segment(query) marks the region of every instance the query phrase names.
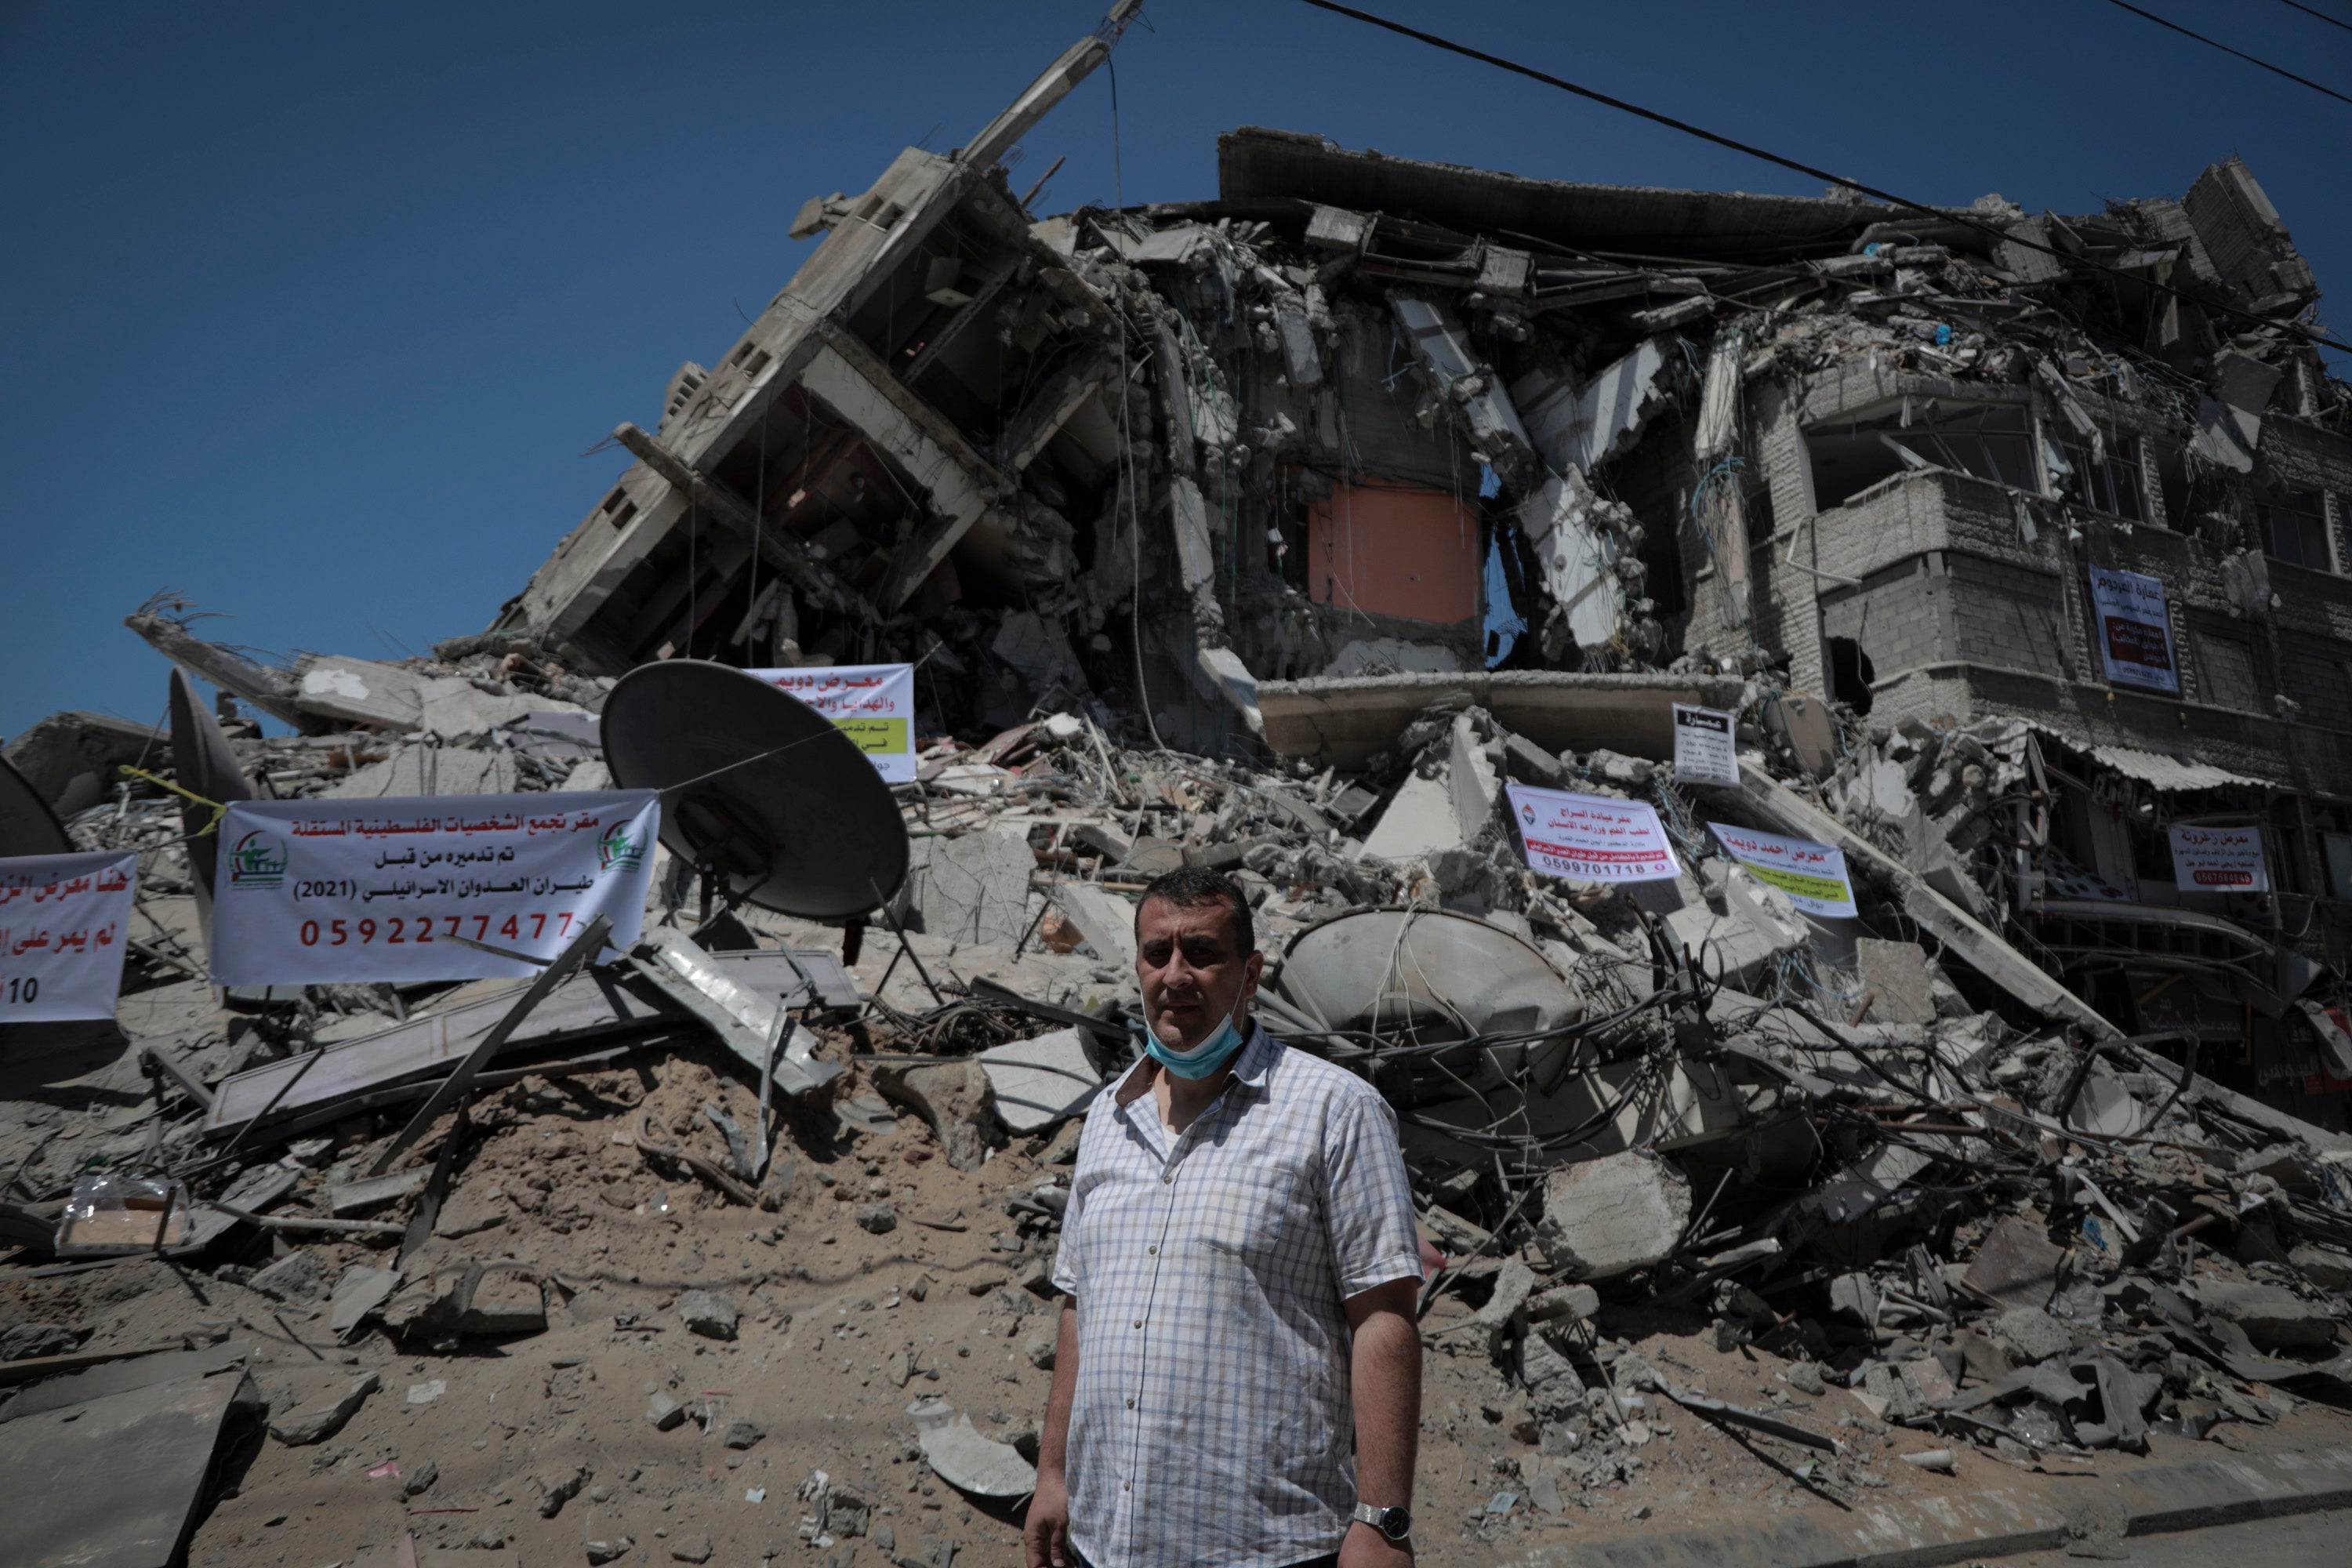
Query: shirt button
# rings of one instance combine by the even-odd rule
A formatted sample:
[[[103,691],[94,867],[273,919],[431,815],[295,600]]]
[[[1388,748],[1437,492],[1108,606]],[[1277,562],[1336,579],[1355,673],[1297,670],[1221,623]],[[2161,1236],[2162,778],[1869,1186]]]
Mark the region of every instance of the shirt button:
[[[1156,1244],[1147,1247],[1147,1254],[1156,1255],[1157,1249]]]
[[[1131,1491],[1131,1482],[1122,1482],[1122,1491]]]
[[[1134,1408],[1136,1403],[1134,1399],[1130,1397],[1125,1401],[1126,1407],[1130,1409]]]
[[[1173,1176],[1172,1173],[1163,1173],[1163,1184],[1172,1184]]]
[[[1143,1327],[1142,1320],[1135,1320],[1132,1324],[1135,1329],[1139,1330]]]

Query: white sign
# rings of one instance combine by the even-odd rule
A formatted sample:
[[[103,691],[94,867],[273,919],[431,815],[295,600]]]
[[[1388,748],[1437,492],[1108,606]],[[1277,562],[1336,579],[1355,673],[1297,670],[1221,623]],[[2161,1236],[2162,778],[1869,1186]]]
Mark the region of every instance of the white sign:
[[[551,960],[598,913],[610,919],[613,947],[627,948],[638,939],[659,822],[658,795],[651,790],[233,803],[220,827],[211,960],[212,979],[224,985],[391,982],[533,976],[539,966],[485,953],[450,936]]]
[[[1736,754],[1735,717],[1732,713],[1677,703],[1673,705],[1675,744],[1675,776],[1676,783],[1696,783],[1738,787],[1740,784]]]
[[[2110,682],[2179,694],[2179,686],[2163,583],[2154,576],[2091,565],[2088,571],[2105,671]]]
[[[1555,876],[1601,882],[1629,882],[1675,878],[1681,870],[1653,807],[1643,802],[1580,795],[1512,784],[1507,786],[1513,812],[1517,820],[1528,865],[1534,870]]]
[[[911,663],[872,666],[757,669],[746,672],[775,685],[828,718],[866,753],[887,783],[914,783],[918,774],[914,743],[915,692]]]
[[[137,866],[136,850],[0,858],[0,1023],[113,1018],[129,930]]]
[[[1760,880],[1784,892],[1800,911],[1826,918],[1854,918],[1857,913],[1842,850],[1829,845],[1719,824],[1709,824],[1711,831],[1727,851]]]
[[[2175,826],[2168,830],[2177,886],[2181,891],[2213,892],[2267,892],[2270,889],[2261,830],[2254,826],[2223,828]]]

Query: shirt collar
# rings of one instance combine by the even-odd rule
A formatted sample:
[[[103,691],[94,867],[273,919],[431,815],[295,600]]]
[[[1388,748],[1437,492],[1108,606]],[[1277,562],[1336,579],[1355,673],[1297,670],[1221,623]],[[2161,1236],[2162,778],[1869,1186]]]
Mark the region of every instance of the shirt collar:
[[[1284,1047],[1268,1034],[1254,1016],[1249,1035],[1234,1065],[1234,1081],[1260,1091]],[[1122,1109],[1147,1091],[1160,1065],[1147,1054],[1128,1071],[1112,1094],[1113,1104]]]

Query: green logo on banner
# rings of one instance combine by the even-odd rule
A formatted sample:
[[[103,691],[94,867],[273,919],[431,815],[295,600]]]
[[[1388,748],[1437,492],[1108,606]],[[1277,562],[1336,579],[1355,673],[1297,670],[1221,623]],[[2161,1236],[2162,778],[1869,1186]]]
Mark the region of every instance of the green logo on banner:
[[[227,858],[231,888],[274,888],[281,885],[290,858],[286,847],[273,835],[258,828],[244,835],[230,850]]]
[[[615,824],[600,837],[597,844],[601,870],[632,870],[642,862],[645,847],[642,840],[631,837],[626,821]]]

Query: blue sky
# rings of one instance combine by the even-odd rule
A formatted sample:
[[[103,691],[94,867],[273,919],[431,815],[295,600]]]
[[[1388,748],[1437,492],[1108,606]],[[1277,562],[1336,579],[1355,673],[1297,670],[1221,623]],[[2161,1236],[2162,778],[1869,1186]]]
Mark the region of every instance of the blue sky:
[[[902,145],[957,145],[1102,13],[1096,0],[865,5],[107,5],[0,0],[0,131],[9,239],[0,249],[0,457],[13,483],[1,525],[0,736],[60,707],[158,717],[167,667],[120,622],[165,586],[222,614],[207,634],[262,648],[394,657],[485,626],[624,466],[614,451],[583,456],[624,418],[651,425],[670,371],[721,353],[801,259],[784,230],[807,195],[863,189]],[[1657,0],[1638,6],[1370,0],[1372,8],[1919,200],[1963,203],[1993,189],[2032,209],[2094,210],[2104,198],[2180,194],[2207,163],[2236,152],[2255,168],[2326,287],[2352,287],[2352,216],[2343,174],[2352,110],[2091,0],[1988,0],[1968,6]],[[1818,194],[1815,183],[1287,0],[1157,0],[1117,53],[1124,196],[1132,202],[1213,196],[1216,133],[1246,122],[1321,132],[1349,146],[1580,181]],[[2148,8],[2352,92],[2352,36],[2270,0],[2148,0]],[[1068,155],[1040,210],[1113,199],[1109,79],[1099,72],[1029,137],[1017,184]],[[2311,1],[2352,20],[2352,0]]]

